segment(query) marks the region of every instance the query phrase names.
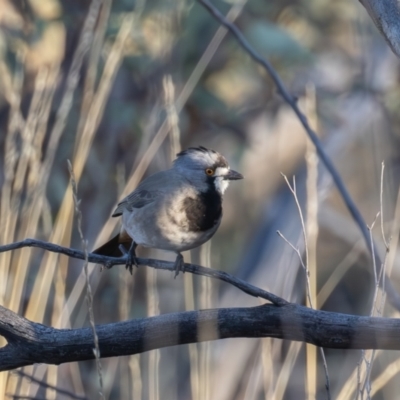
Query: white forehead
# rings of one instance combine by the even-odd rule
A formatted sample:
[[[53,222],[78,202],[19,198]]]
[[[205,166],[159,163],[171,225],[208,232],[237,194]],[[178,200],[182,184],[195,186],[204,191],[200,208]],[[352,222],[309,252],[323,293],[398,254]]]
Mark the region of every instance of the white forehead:
[[[188,152],[184,157],[191,160],[192,162],[196,164],[200,164],[206,166],[211,166],[219,162],[222,157],[219,153],[215,153],[210,151],[202,152],[204,151],[195,151],[191,152]]]
[[[218,154],[215,154],[208,151],[206,152],[195,151],[191,152],[188,152],[184,157],[191,160],[192,161],[197,164],[213,165],[218,159]]]

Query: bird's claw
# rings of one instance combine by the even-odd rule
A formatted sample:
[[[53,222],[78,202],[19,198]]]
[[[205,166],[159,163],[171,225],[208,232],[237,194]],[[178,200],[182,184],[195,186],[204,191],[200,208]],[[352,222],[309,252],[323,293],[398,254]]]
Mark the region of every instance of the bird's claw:
[[[126,269],[129,270],[130,274],[133,275],[133,265],[134,265],[138,268],[139,266],[137,261],[136,252],[135,253],[136,245],[133,241],[128,251],[126,251],[126,248],[121,244],[119,247],[122,253],[125,255],[126,259]]]
[[[126,269],[129,270],[130,274],[133,275],[133,266],[134,264],[137,268],[139,267],[136,256],[131,254],[132,253],[128,253],[127,255],[126,262]]]
[[[184,260],[182,254],[178,253],[177,256],[174,267],[175,272],[174,277],[174,279],[178,276],[180,271],[184,272]]]

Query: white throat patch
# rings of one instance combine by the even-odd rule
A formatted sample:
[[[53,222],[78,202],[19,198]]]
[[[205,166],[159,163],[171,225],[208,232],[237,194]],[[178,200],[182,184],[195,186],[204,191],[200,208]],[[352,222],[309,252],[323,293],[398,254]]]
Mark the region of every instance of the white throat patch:
[[[224,176],[229,172],[229,168],[225,167],[217,167],[215,171],[215,178],[214,182],[216,190],[217,190],[222,196],[229,185],[229,181],[224,179]]]

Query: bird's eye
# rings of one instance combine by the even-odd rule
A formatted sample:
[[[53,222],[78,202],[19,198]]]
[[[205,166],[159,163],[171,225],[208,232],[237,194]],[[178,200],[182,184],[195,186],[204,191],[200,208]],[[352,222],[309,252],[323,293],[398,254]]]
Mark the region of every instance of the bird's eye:
[[[205,171],[208,176],[210,176],[214,175],[214,170],[210,168],[207,168]]]

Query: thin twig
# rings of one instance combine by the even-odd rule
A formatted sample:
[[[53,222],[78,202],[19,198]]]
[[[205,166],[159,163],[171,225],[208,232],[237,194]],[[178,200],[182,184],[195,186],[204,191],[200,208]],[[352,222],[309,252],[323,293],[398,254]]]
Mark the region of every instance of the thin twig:
[[[372,351],[369,360],[367,358],[368,356],[366,351],[362,349],[361,353],[361,357],[357,367],[358,368],[357,377],[358,377],[357,382],[358,391],[357,392],[357,399],[359,395],[363,398],[364,390],[369,386],[370,375],[372,367],[373,360],[375,355],[375,350]],[[374,313],[374,310],[378,293],[379,285],[381,274],[378,276],[375,258],[373,256],[373,269],[374,273],[375,285],[374,295],[371,308],[370,315],[372,317]],[[370,235],[370,239],[372,242],[372,231],[381,212],[378,212],[372,224],[368,228]],[[365,371],[363,374],[362,368],[365,363]],[[370,391],[367,388],[367,393]],[[360,381],[363,379],[363,382]]]
[[[380,212],[378,212],[375,217],[374,221],[372,222],[371,226],[368,226],[368,229],[370,238],[370,242],[374,241],[373,240],[372,231],[380,214]],[[378,275],[376,260],[374,257],[372,257],[374,276],[374,281],[376,285],[378,282],[378,276],[380,276],[380,272]],[[372,256],[375,256],[374,255],[374,247],[372,247]],[[374,295],[374,299],[373,304],[376,298]],[[373,306],[371,312],[372,313],[373,311]]]
[[[379,291],[379,287],[382,281],[382,300],[384,295],[384,281],[387,259],[387,257],[389,250],[390,239],[387,245],[383,264],[379,267],[379,274],[375,261],[373,266],[375,279],[375,287],[373,299],[370,313],[370,317],[374,315],[374,308],[378,314],[376,315],[383,316],[380,310],[382,303],[378,308],[376,305],[377,300]],[[377,213],[376,218],[373,223],[369,228],[371,233],[371,242],[372,240],[372,230],[376,222],[376,219],[380,216],[382,217],[381,211]]]
[[[384,170],[385,166],[384,162],[382,162],[381,167],[381,171],[380,190],[380,204],[381,224],[381,231],[384,244],[385,244],[386,250],[387,251],[390,249],[386,240],[384,229],[384,225],[383,206],[383,190]]]
[[[222,13],[213,5],[207,0],[198,0],[196,1],[206,8],[212,16],[230,31],[242,47],[250,56],[255,61],[263,67],[268,73],[275,84],[279,93],[282,97],[293,110],[297,116],[315,147],[319,157],[330,174],[350,213],[360,230],[369,250],[372,255],[372,247],[375,247],[375,254],[377,265],[381,264],[380,258],[374,243],[371,244],[368,231],[367,226],[360,212],[351,197],[340,175],[324,149],[317,135],[310,126],[306,117],[301,111],[295,98],[290,95],[283,82],[278,74],[269,62],[258,54],[249,43],[241,32],[232,22],[228,21]],[[388,288],[388,292],[391,302],[400,310],[400,298],[394,288]]]
[[[330,383],[327,365],[326,358],[323,350],[320,346],[320,352],[322,357],[325,374],[325,377],[326,381],[325,385],[327,392],[328,399],[332,398],[331,397],[330,392]],[[293,245],[278,229],[277,233],[295,252],[298,256],[301,264],[303,268],[307,271],[306,267],[303,262],[301,255],[300,250]],[[309,296],[309,288],[307,291],[307,296]],[[307,282],[308,280],[308,276],[306,273],[307,277]],[[311,303],[310,301],[311,309],[312,307]]]
[[[98,338],[96,331],[94,318],[93,305],[93,297],[90,282],[88,267],[89,260],[88,259],[88,253],[87,242],[84,238],[82,230],[82,214],[79,207],[80,201],[77,196],[77,186],[72,166],[68,159],[68,167],[70,175],[70,181],[72,188],[74,205],[77,218],[77,226],[83,248],[84,256],[84,269],[86,281],[86,296],[88,307],[89,319],[93,334],[95,348],[93,350],[95,357],[99,381],[99,391],[100,399],[105,399],[103,391],[103,383],[102,370],[100,358],[100,352]]]
[[[314,309],[312,300],[310,283],[309,268],[309,260],[307,234],[303,215],[299,200],[297,194],[295,177],[293,177],[293,185],[291,186],[289,181],[286,176],[282,174],[288,187],[292,194],[294,198],[298,211],[298,213],[300,218],[305,247],[306,261],[304,265],[304,263],[299,249],[292,245],[284,236],[281,232],[277,232],[280,237],[283,238],[286,243],[288,243],[297,254],[303,267],[305,271],[306,279],[306,292],[310,307]],[[322,359],[325,376],[325,384],[327,395],[328,400],[332,399],[331,398],[330,389],[330,382],[327,363],[323,348],[319,348]]]
[[[304,241],[305,251],[305,259],[306,257],[305,263],[303,262],[300,251],[299,249],[294,247],[280,232],[278,234],[296,251],[301,261],[301,265],[302,265],[304,269],[306,274],[307,290],[307,297],[311,308],[314,308],[310,292],[310,286],[308,264],[308,245],[306,232],[304,220],[300,204],[298,198],[296,188],[296,181],[293,175],[293,185],[291,185],[286,175],[281,173],[288,187],[292,194],[295,201],[299,216],[301,224],[303,237]]]
[[[282,306],[289,303],[282,298],[248,283],[243,280],[225,272],[212,269],[193,264],[184,263],[184,272],[188,272],[197,275],[206,276],[226,282],[234,286],[253,297],[259,297],[265,299],[278,306]],[[78,250],[35,239],[28,238],[23,240],[6,245],[0,246],[0,253],[14,250],[26,247],[37,247],[48,251],[66,255],[72,258],[85,260],[85,255],[83,251]],[[111,268],[115,265],[126,265],[127,259],[127,255],[118,258],[89,253],[87,255],[88,261],[99,264],[107,268]],[[175,263],[166,261],[144,258],[137,258],[138,266],[148,266],[157,269],[175,272]]]
[[[357,400],[361,390],[361,370],[362,364],[364,360],[364,356],[365,350],[361,350],[361,358],[357,365],[357,383],[356,396],[356,400]]]
[[[382,316],[383,307],[385,299],[384,290],[385,274],[387,259],[390,248],[390,237],[388,242],[385,237],[384,229],[383,210],[383,189],[384,167],[384,162],[382,162],[380,188],[380,210],[372,224],[369,228],[371,240],[372,242],[372,231],[376,223],[377,218],[380,217],[382,238],[385,245],[385,255],[383,264],[380,267],[378,275],[377,268],[374,258],[374,265],[375,287],[373,299],[371,307],[370,316],[374,316],[374,311],[375,309],[378,316]],[[376,355],[376,350],[372,350],[368,361],[366,351],[362,352],[362,359],[366,365],[365,378],[363,385],[360,388],[361,396],[362,398],[365,390],[366,390],[368,399],[370,398],[371,386],[371,382],[370,382],[373,363]],[[377,302],[380,284],[382,283],[382,292],[380,304],[377,307]]]
[[[15,374],[20,376],[20,377],[28,379],[32,382],[36,383],[40,386],[44,388],[50,389],[56,391],[57,394],[61,394],[77,400],[87,400],[87,397],[78,395],[70,391],[54,386],[36,378],[32,375],[28,374],[21,370],[18,370],[14,371]],[[11,394],[7,396],[16,396],[13,398],[21,398],[20,396],[16,395],[11,395]]]
[[[380,273],[381,271],[381,277],[377,283],[377,286],[381,281],[381,288],[382,292],[380,304],[376,309],[378,315],[382,316],[385,302],[386,298],[386,285],[387,267],[389,259],[390,248],[392,244],[393,233],[391,233],[387,241],[384,233],[383,200],[383,192],[384,170],[385,165],[382,161],[381,178],[380,200],[380,204],[381,226],[382,236],[385,246],[385,254],[382,267]],[[397,217],[394,215],[394,219]],[[396,248],[397,246],[393,247]]]
[[[305,271],[306,269],[306,268],[301,255],[300,250],[291,243],[278,229],[276,233],[288,244],[297,255],[302,266]]]
[[[385,285],[386,283],[386,272],[389,255],[392,238],[392,234],[387,241],[386,239],[384,231],[383,196],[383,191],[384,171],[385,165],[382,161],[381,175],[380,190],[380,206],[381,226],[381,230],[383,241],[385,245],[385,254],[382,266],[380,272],[380,277],[376,285],[376,290],[378,290],[379,285],[381,281],[381,286],[382,292],[380,304],[378,307],[375,306],[378,315],[382,316],[385,301],[386,289]]]

